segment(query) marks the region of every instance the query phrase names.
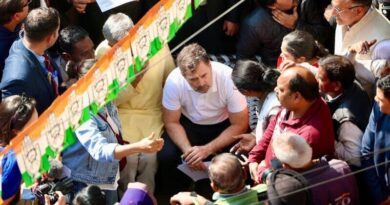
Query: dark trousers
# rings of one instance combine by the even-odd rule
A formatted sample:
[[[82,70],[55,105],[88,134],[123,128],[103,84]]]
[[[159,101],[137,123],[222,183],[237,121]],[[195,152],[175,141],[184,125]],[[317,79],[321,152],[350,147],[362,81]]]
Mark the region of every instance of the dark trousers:
[[[191,179],[176,168],[181,162],[181,155],[183,154],[180,149],[171,139],[166,132],[163,135],[165,143],[163,148],[157,155],[159,166],[156,178],[156,190],[157,194],[161,194],[171,196],[181,191],[189,191],[190,185],[195,185],[191,191],[196,191],[200,194],[206,194],[203,196],[211,196],[212,192],[209,180],[201,180],[193,184]],[[183,116],[179,119],[181,124],[184,128],[188,138],[192,146],[199,145],[205,145],[214,139],[219,136],[219,134],[227,128],[230,124],[229,120],[226,120],[220,123],[212,125],[201,125],[195,124]]]

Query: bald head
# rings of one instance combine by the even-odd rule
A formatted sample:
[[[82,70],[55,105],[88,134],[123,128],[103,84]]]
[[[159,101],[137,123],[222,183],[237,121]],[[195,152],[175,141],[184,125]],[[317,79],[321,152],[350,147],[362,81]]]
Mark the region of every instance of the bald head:
[[[288,69],[284,72],[281,75],[286,74],[286,76],[290,76],[295,77],[298,75],[299,75],[307,82],[312,84],[316,84],[316,80],[314,74],[309,70],[308,69],[301,66],[295,66],[293,67]]]
[[[220,193],[224,193],[229,194],[235,193],[237,190],[241,190],[245,185],[245,179],[242,168],[241,164],[237,158],[233,155],[229,153],[223,153],[213,158],[209,167],[209,176],[212,183],[218,188]]]
[[[320,96],[318,84],[313,73],[307,69],[303,67],[299,66],[295,66],[293,67],[288,69],[282,73],[280,77],[285,79],[288,80],[289,84],[289,90],[292,92],[299,92],[305,100],[310,101],[312,101],[316,99]]]

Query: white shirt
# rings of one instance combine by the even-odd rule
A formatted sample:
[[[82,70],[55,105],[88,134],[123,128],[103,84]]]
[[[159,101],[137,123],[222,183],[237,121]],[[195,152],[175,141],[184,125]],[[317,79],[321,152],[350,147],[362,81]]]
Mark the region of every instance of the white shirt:
[[[169,75],[166,81],[163,92],[163,99],[162,103],[164,107],[169,110],[177,110],[181,109],[182,114],[193,122],[193,123],[202,125],[215,124],[219,123],[227,119],[230,113],[237,113],[243,111],[247,106],[245,97],[240,93],[234,85],[231,76],[232,69],[226,65],[216,62],[211,61],[212,75],[212,84],[207,93],[202,93],[194,91],[182,74],[179,68],[175,68]]]
[[[263,103],[260,111],[258,116],[258,120],[256,128],[256,143],[259,143],[262,137],[264,132],[268,125],[271,116],[273,116],[277,114],[280,108],[280,103],[277,97],[275,92],[270,92],[266,97],[266,98]]]
[[[337,25],[335,35],[335,54],[339,55],[348,56],[348,51],[349,47],[361,41],[370,41],[376,39],[377,43],[371,47],[370,51],[366,54],[357,54],[355,60],[354,65],[356,73],[356,77],[372,99],[374,95],[375,85],[375,78],[374,73],[371,72],[370,67],[372,58],[372,52],[375,48],[382,40],[390,38],[390,28],[389,30],[390,23],[379,11],[374,8],[370,8],[365,15],[356,23],[352,27]]]

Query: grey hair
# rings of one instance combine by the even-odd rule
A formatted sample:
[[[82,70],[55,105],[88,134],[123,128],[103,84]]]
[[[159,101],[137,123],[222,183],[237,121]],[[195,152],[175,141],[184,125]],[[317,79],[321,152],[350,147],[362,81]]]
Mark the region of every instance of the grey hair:
[[[220,193],[224,194],[228,194],[232,193],[245,186],[245,179],[243,171],[241,164],[237,158],[233,155],[229,153],[223,153],[218,155],[213,158],[209,167],[209,177],[212,182],[220,189]]]
[[[120,39],[124,38],[128,33],[128,32],[134,25],[133,21],[126,15],[122,13],[117,13],[109,16],[109,17],[104,24],[102,30],[104,38],[108,41],[109,45],[113,45],[117,43]]]
[[[278,160],[283,163],[288,165],[293,168],[302,168],[310,162],[312,158],[312,149],[303,137],[295,133],[287,132],[273,138],[272,146],[275,155]]]

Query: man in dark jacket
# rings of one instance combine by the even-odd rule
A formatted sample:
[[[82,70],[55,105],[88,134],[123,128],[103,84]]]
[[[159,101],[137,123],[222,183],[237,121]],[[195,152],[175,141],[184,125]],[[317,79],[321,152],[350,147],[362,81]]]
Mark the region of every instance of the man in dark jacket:
[[[363,89],[355,80],[355,70],[353,64],[346,58],[342,56],[329,56],[320,60],[317,76],[317,80],[319,84],[319,88],[331,110],[336,142],[335,147],[336,155],[341,159],[346,161],[355,166],[360,167],[360,156],[361,140],[368,121],[369,115],[371,108],[371,103],[367,93]]]
[[[25,93],[35,99],[37,103],[36,107],[39,114],[49,107],[59,93],[59,86],[62,81],[57,67],[46,54],[46,50],[52,46],[56,41],[58,37],[59,27],[60,22],[57,10],[50,8],[38,8],[31,11],[27,17],[24,26],[24,34],[23,38],[14,42],[10,50],[9,57],[6,59],[4,71],[0,86],[2,93],[2,98],[12,95]]]
[[[0,14],[1,12],[0,21],[0,80],[2,75],[4,67],[5,60],[9,54],[9,50],[14,41],[19,38],[19,34],[21,27],[21,23],[27,16],[29,8],[29,0],[4,0],[0,2]]]
[[[298,29],[306,31],[312,34],[315,38],[317,40],[325,45],[331,45],[327,42],[332,42],[332,39],[327,38],[334,36],[334,32],[326,20],[323,15],[326,7],[331,2],[328,0],[323,1],[313,0],[308,0],[304,1],[298,0],[260,0],[260,6],[253,11],[244,21],[242,24],[237,45],[237,57],[240,59],[253,59],[254,55],[257,54],[262,58],[262,62],[269,66],[276,66],[277,59],[280,53],[280,49],[283,37],[294,29]]]

